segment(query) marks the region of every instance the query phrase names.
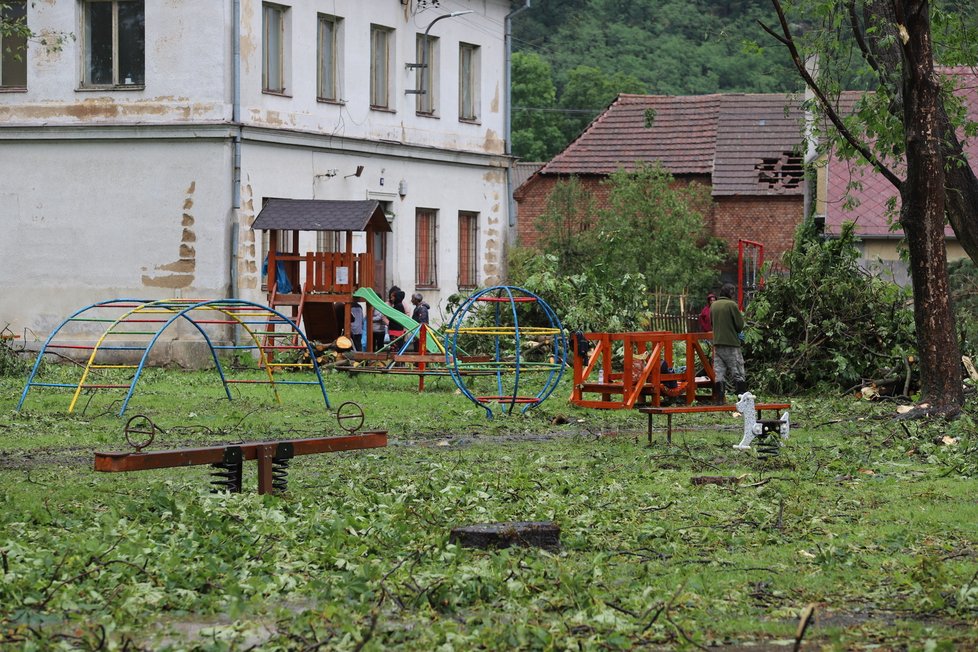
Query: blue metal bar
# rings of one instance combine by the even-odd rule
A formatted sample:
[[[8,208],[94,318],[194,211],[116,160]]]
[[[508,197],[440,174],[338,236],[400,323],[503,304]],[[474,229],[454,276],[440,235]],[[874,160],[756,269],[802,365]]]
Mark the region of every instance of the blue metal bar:
[[[44,386],[32,382],[37,372],[49,344],[65,325],[69,323],[77,316],[95,308],[104,308],[115,307],[111,304],[118,303],[145,303],[146,300],[138,299],[114,299],[109,301],[96,303],[82,308],[77,311],[64,320],[53,330],[39,350],[37,357],[30,374],[19,401],[15,409],[19,412],[24,402],[31,386]]]

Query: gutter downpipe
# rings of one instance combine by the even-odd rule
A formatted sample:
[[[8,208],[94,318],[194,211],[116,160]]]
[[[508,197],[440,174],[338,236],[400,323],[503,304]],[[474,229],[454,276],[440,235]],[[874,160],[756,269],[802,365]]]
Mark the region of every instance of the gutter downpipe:
[[[241,162],[242,132],[240,120],[240,110],[241,64],[240,60],[241,0],[232,0],[232,127],[233,131],[232,154],[232,212],[230,242],[230,288],[231,298],[239,298],[238,265],[239,225],[241,201]],[[233,346],[238,346],[240,341],[240,327],[236,325],[232,327]]]
[[[526,0],[524,5],[510,12],[505,16],[504,23],[505,56],[504,75],[505,118],[504,130],[505,146],[504,153],[509,159],[507,166],[507,202],[509,215],[508,220],[510,229],[516,225],[516,206],[514,196],[511,144],[512,134],[512,102],[511,81],[512,73],[511,69],[512,49],[512,18],[526,10],[531,9],[531,0]]]

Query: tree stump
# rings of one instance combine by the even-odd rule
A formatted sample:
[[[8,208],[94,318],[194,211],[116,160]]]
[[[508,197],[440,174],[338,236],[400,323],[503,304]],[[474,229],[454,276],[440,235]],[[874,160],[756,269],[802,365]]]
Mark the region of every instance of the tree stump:
[[[720,485],[735,484],[739,483],[740,479],[736,477],[726,476],[700,476],[696,477],[692,477],[690,482],[694,485],[700,485],[711,484]]]
[[[555,522],[509,522],[477,524],[452,528],[449,541],[464,547],[472,547],[484,549],[493,548],[504,548],[513,546],[538,547],[550,550],[559,548],[560,528]]]

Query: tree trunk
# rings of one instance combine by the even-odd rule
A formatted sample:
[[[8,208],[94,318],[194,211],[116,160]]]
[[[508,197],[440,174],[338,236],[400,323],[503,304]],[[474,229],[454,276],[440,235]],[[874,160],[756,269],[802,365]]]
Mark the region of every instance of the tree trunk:
[[[930,403],[934,412],[950,415],[959,412],[964,400],[960,372],[960,355],[955,334],[954,316],[950,303],[944,231],[945,201],[944,157],[942,153],[939,86],[934,69],[928,0],[894,0],[898,19],[902,21],[904,120],[906,142],[907,176],[901,187],[902,206],[900,219],[907,241],[913,282],[915,317],[920,358],[922,402]]]

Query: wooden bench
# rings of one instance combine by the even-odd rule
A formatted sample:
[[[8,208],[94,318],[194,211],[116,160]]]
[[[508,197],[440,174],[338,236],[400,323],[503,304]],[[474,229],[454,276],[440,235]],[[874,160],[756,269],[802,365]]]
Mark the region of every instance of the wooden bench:
[[[653,429],[653,415],[667,415],[667,444],[672,444],[672,414],[715,412],[736,412],[738,407],[733,403],[720,405],[708,405],[654,406],[639,407],[639,411],[648,415],[648,441],[651,446]],[[790,409],[790,403],[756,403],[755,408],[759,420],[763,410],[785,410]]]

